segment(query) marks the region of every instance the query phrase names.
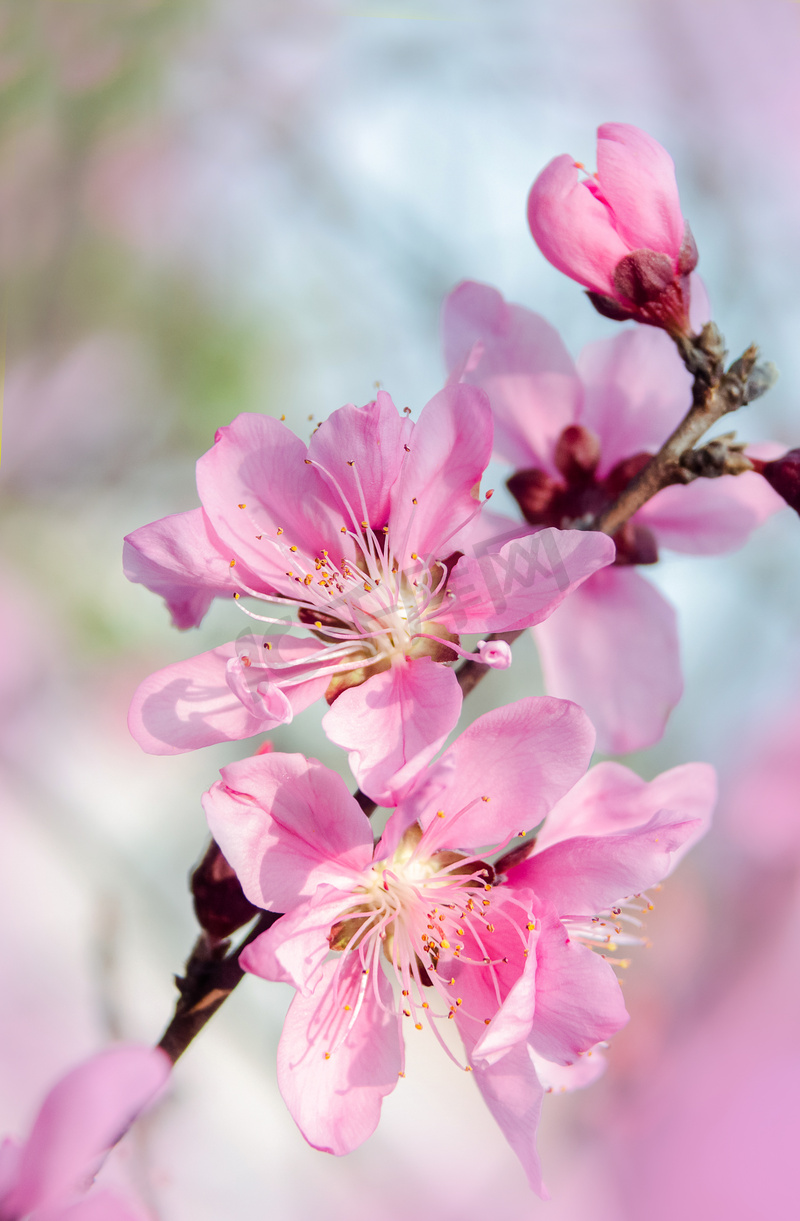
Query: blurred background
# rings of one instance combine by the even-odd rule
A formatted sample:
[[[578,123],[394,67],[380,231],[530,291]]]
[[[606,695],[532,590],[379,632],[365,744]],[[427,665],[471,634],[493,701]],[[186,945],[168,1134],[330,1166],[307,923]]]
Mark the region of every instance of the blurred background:
[[[282,416],[303,436],[341,403],[369,401],[378,382],[415,414],[444,381],[437,322],[442,298],[460,278],[483,279],[557,324],[571,349],[615,331],[535,250],[523,217],[528,186],[545,161],[565,150],[594,165],[594,128],[606,119],[640,124],[671,150],[716,318],[734,355],[754,338],[782,372],[777,389],[734,421],[742,437],[800,444],[800,213],[800,77],[800,5],[787,0],[260,0],[4,0],[0,5],[0,267],[5,386],[0,493],[0,974],[0,1132],[24,1133],[43,1090],[65,1069],[113,1037],[157,1040],[173,1006],[172,981],[196,936],[185,878],[206,844],[199,795],[248,743],[171,758],[146,757],[127,735],[125,710],[137,683],[155,668],[232,638],[243,626],[228,602],[214,607],[200,632],[175,633],[160,600],[121,576],[121,537],[139,525],[195,505],[194,464],[220,426],[245,409]],[[248,977],[178,1066],[171,1095],[104,1170],[160,1221],[365,1219],[434,1215],[444,1221],[491,1217],[589,1221],[794,1218],[793,1129],[800,1078],[797,948],[800,931],[800,637],[800,522],[787,508],[734,556],[665,558],[652,576],[679,608],[687,692],[659,746],[627,761],[645,776],[694,758],[718,765],[723,795],[714,831],[664,888],[624,987],[633,1021],[611,1046],[607,1076],[586,1093],[547,1099],[540,1141],[551,1202],[537,1201],[470,1081],[421,1035],[374,1138],[341,1161],[307,1148],[277,1095],[274,1054],[290,990]],[[465,719],[540,688],[533,642],[522,640],[509,674],[492,673],[465,710]],[[299,750],[346,770],[320,730],[318,707],[272,735],[278,749]]]

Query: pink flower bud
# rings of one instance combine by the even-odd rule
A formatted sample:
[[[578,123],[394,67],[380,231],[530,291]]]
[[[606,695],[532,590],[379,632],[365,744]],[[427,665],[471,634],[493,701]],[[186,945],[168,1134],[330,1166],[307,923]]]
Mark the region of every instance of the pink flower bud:
[[[578,177],[583,167],[566,154],[553,159],[533,183],[528,202],[528,216],[531,233],[548,261],[587,288],[589,297],[600,313],[617,320],[630,318],[663,328],[672,334],[690,334],[688,276],[697,264],[697,249],[681,212],[672,158],[653,138],[632,125],[609,123],[598,128],[597,172],[589,177]]]
[[[245,896],[238,878],[222,854],[216,843],[212,840],[202,861],[193,872],[190,882],[196,916],[201,927],[213,936],[222,939],[229,937],[238,929],[249,922],[258,911]]]

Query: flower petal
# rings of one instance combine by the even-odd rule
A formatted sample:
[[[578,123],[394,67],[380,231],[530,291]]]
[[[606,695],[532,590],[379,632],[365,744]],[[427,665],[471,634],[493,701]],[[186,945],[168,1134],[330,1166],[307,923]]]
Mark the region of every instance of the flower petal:
[[[220,742],[246,738],[284,723],[324,694],[330,676],[314,677],[285,689],[286,700],[249,701],[251,708],[260,707],[264,715],[255,715],[236,694],[237,683],[228,681],[228,664],[238,657],[235,641],[195,657],[175,663],[151,675],[139,686],[132,700],[128,721],[131,734],[147,753],[163,755],[179,753]],[[291,657],[314,656],[320,651],[318,641],[280,637],[281,654],[285,661]]]
[[[216,443],[197,463],[197,487],[204,507],[216,533],[233,552],[279,591],[294,597],[297,588],[286,569],[293,570],[291,545],[301,553],[297,563],[318,555],[323,548],[341,550],[341,501],[320,473],[306,462],[308,448],[282,422],[266,416],[246,412],[218,431]]]
[[[598,127],[597,165],[600,187],[612,210],[617,229],[631,250],[646,248],[665,253],[676,260],[684,237],[685,224],[682,214],[672,158],[658,142],[642,130],[630,124],[606,123]]]
[[[611,836],[638,828],[660,810],[675,811],[684,819],[700,819],[705,829],[716,799],[716,777],[713,767],[703,763],[690,763],[665,771],[648,783],[619,763],[608,761],[591,768],[554,808],[537,837],[538,851],[577,836]]]
[[[621,754],[649,746],[660,739],[668,716],[683,692],[675,611],[648,581],[630,568],[605,567],[572,593],[548,620],[534,628],[547,690],[557,696],[574,700],[586,709],[597,730],[599,750]]]
[[[340,694],[323,719],[323,728],[331,741],[349,752],[349,763],[360,787],[380,805],[395,805],[409,789],[420,772],[440,748],[458,720],[462,701],[461,693],[453,670],[427,657],[413,659],[400,658],[389,669]]]
[[[271,754],[253,756],[221,768],[221,779],[204,795],[203,805],[213,837],[236,874],[249,901],[266,910],[286,911],[313,893],[320,883],[349,887],[372,858],[372,834],[370,825],[340,776],[317,761],[298,754]]]
[[[277,920],[275,924],[246,946],[238,960],[243,969],[270,981],[290,983],[305,995],[310,995],[318,982],[315,977],[330,951],[329,933],[343,911],[354,902],[351,890],[345,891],[320,883],[309,901],[301,904]]]
[[[202,508],[164,518],[141,528],[126,537],[123,552],[123,571],[130,581],[142,584],[164,598],[175,626],[181,629],[199,625],[215,596],[230,596],[244,584],[265,593],[267,588],[258,576],[242,565],[231,567],[232,554],[216,534]]]
[[[464,385],[451,385],[442,390],[426,405],[414,427],[402,471],[392,491],[389,536],[394,555],[402,568],[413,567],[412,552],[425,560],[429,555],[443,560],[452,552],[447,544],[479,507],[472,491],[480,481],[491,456],[493,429],[489,403],[481,389]]]
[[[343,522],[349,529],[358,528],[364,519],[376,530],[387,524],[389,517],[389,493],[401,470],[406,453],[403,447],[410,437],[413,427],[411,422],[399,414],[389,394],[379,390],[375,401],[360,408],[350,404],[332,413],[313,434],[308,447],[308,456],[330,472],[354,513],[355,522],[343,502],[340,511]],[[342,502],[332,485],[331,492]]]
[[[748,471],[738,476],[724,476],[716,480],[698,479],[685,486],[676,485],[661,490],[636,514],[635,519],[653,530],[660,545],[688,554],[718,554],[734,550],[744,545],[752,531],[778,510],[785,508],[785,503],[758,473]]]
[[[578,369],[585,388],[580,422],[594,432],[601,441],[601,458],[597,473],[601,480],[621,461],[643,451],[655,453],[685,415],[692,401],[692,379],[679,356],[673,340],[663,331],[649,325],[623,329],[614,337],[585,345],[578,359]]]
[[[349,1153],[367,1139],[377,1126],[383,1098],[394,1090],[403,1067],[403,1047],[390,984],[379,966],[368,976],[362,976],[359,955],[348,955],[346,960],[329,961],[323,968],[321,981],[310,998],[297,994],[289,1009],[278,1049],[278,1083],[283,1098],[303,1136],[313,1147],[338,1155]],[[335,979],[339,967],[342,973]]]
[[[559,1064],[570,1064],[596,1044],[610,1037],[625,1025],[628,1019],[619,983],[610,964],[597,954],[570,938],[560,921],[551,914],[536,919],[540,926],[536,949],[537,960],[535,976],[536,1002],[530,1034],[530,1046],[540,1055]]]
[[[605,295],[615,296],[613,276],[617,263],[629,253],[629,248],[617,232],[608,208],[578,178],[578,171],[572,156],[565,154],[552,160],[538,176],[530,191],[527,208],[528,221],[532,235],[543,254],[557,269],[590,289]]]
[[[545,1059],[531,1049],[531,1057],[538,1077],[547,1093],[562,1093],[586,1087],[598,1079],[607,1067],[607,1061],[601,1049],[602,1044],[582,1054],[572,1065],[561,1065]]]
[[[571,703],[546,697],[531,697],[488,712],[471,724],[428,771],[425,782],[408,796],[392,820],[403,827],[418,819],[425,829],[434,822],[436,834],[426,839],[431,851],[447,848],[476,848],[504,843],[512,836],[536,826],[581,777],[589,764],[594,744],[594,730],[582,709]],[[445,818],[438,818],[438,809],[444,810]]]
[[[99,1053],[70,1072],[54,1086],[45,1099],[34,1123],[31,1134],[21,1153],[17,1183],[13,1190],[3,1201],[3,1211],[12,1217],[25,1215],[34,1209],[54,1205],[90,1181],[105,1153],[111,1148],[167,1080],[172,1066],[167,1056],[159,1050],[135,1045],[118,1045]]]
[[[536,1151],[536,1137],[544,1091],[537,1077],[527,1045],[523,1044],[514,1048],[500,1060],[490,1065],[479,1061],[472,1065],[475,1081],[488,1108],[523,1167],[532,1190],[542,1198],[548,1198],[542,1179],[540,1160]]]
[[[613,563],[616,553],[613,542],[604,534],[592,531],[560,530],[549,528],[514,538],[500,545],[479,545],[474,548],[475,555],[463,555],[454,567],[447,585],[447,597],[441,610],[436,612],[437,621],[458,633],[514,630],[539,623],[554,611],[569,593],[599,569]]]
[[[442,318],[445,355],[450,376],[480,387],[488,394],[494,419],[494,452],[518,468],[540,467],[555,475],[553,451],[560,432],[578,418],[582,390],[573,362],[556,330],[537,314],[518,305],[506,304],[500,293],[487,285],[466,281],[458,285],[445,300]]]

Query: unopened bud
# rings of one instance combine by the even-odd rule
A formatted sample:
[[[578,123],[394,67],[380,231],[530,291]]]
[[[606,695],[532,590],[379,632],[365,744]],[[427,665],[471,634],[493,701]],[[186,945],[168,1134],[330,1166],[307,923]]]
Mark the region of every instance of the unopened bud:
[[[744,392],[744,403],[750,403],[765,394],[776,382],[779,376],[777,367],[771,362],[763,362],[756,365],[748,376]]]
[[[507,481],[508,489],[518,502],[526,520],[533,524],[538,524],[544,519],[555,495],[562,489],[558,483],[543,471],[536,469],[516,471]]]
[[[754,468],[759,471],[778,494],[785,500],[787,504],[800,514],[800,449],[795,449],[790,451],[782,457],[768,462],[762,462],[756,459],[751,459]]]
[[[586,482],[592,479],[600,459],[600,443],[596,436],[581,424],[573,424],[564,429],[557,441],[554,456],[554,463],[568,484]]]
[[[238,878],[224,857],[218,845],[212,840],[202,860],[191,876],[190,886],[193,897],[195,914],[201,927],[212,936],[222,939],[228,937],[251,920],[260,910],[247,899],[243,892]]]
[[[614,284],[621,295],[638,306],[643,306],[657,298],[674,282],[675,274],[672,260],[664,254],[648,249],[640,249],[626,256],[617,264],[614,274]]]

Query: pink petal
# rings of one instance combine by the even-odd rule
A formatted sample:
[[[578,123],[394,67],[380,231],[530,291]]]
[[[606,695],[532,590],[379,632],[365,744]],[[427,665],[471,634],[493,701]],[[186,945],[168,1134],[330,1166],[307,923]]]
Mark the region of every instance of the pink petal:
[[[215,531],[236,556],[258,572],[276,589],[292,597],[297,587],[286,571],[292,569],[290,546],[298,547],[301,557],[315,557],[324,547],[337,552],[341,549],[341,500],[314,466],[306,464],[307,450],[303,442],[279,421],[263,415],[241,414],[230,425],[219,430],[215,444],[197,463],[197,487],[204,507]]]
[[[275,924],[246,946],[239,959],[240,965],[247,971],[270,981],[290,983],[307,997],[312,993],[318,981],[316,977],[330,950],[329,935],[332,928],[346,910],[354,905],[353,889],[345,891],[320,883],[309,901],[301,904],[281,917]]]
[[[487,391],[494,416],[494,452],[518,468],[540,467],[555,475],[552,457],[555,443],[562,430],[578,418],[582,389],[573,362],[555,329],[538,315],[518,305],[507,305],[498,291],[486,285],[466,281],[456,287],[445,301],[442,321],[448,374]]]
[[[472,1066],[475,1081],[487,1106],[513,1151],[520,1160],[532,1190],[542,1198],[548,1198],[542,1178],[540,1161],[536,1149],[536,1137],[544,1091],[536,1075],[527,1046],[523,1044],[514,1048],[496,1063],[489,1065],[478,1061]]]
[[[613,276],[616,265],[630,250],[617,233],[608,209],[578,178],[578,171],[572,158],[566,154],[553,159],[539,175],[532,186],[528,200],[528,220],[532,235],[543,254],[556,268],[590,289],[606,295],[615,295]]]
[[[703,763],[685,764],[662,773],[649,783],[621,764],[609,761],[597,764],[567,793],[552,811],[537,838],[537,852],[578,836],[610,837],[635,830],[648,822],[653,815],[663,810],[676,812],[682,820],[700,820],[704,832],[716,799],[716,776],[713,768]]]
[[[379,390],[376,400],[361,408],[348,405],[332,413],[313,434],[308,447],[308,456],[327,470],[336,481],[355,517],[348,511],[331,482],[331,492],[339,500],[342,522],[350,529],[358,529],[362,520],[379,529],[389,521],[389,492],[400,472],[406,453],[403,447],[410,437],[413,427],[411,422],[399,414],[388,393]]]
[[[488,712],[471,724],[429,770],[424,784],[410,794],[391,821],[403,827],[418,819],[424,828],[436,823],[436,835],[426,840],[433,852],[441,848],[475,848],[503,843],[520,832],[535,827],[586,771],[594,745],[594,731],[584,712],[574,704],[545,697],[524,699]],[[441,808],[446,817],[437,817]]]
[[[263,593],[267,588],[258,576],[242,565],[231,567],[232,555],[215,533],[201,508],[168,517],[136,530],[125,539],[122,570],[130,581],[142,584],[165,599],[175,626],[181,629],[199,625],[215,596],[231,596],[243,583]]]
[[[401,657],[387,670],[341,693],[322,721],[323,728],[331,741],[349,752],[349,762],[360,788],[381,805],[396,805],[420,772],[441,747],[458,720],[463,699],[453,670],[427,657],[410,659]]]
[[[707,829],[710,809],[700,818],[687,817],[680,808],[660,810],[634,829],[606,836],[575,837],[543,849],[521,865],[508,872],[514,884],[533,889],[540,901],[549,903],[561,914],[567,916],[592,916],[656,885],[671,872],[678,860]],[[687,795],[686,805],[693,806],[692,795]]]
[[[746,542],[751,532],[786,504],[761,476],[753,471],[737,476],[726,476],[713,480],[700,478],[687,485],[677,485],[663,489],[637,513],[635,519],[653,530],[660,546],[691,554],[719,554],[737,549]]]
[[[37,1212],[31,1221],[147,1221],[146,1215],[138,1208],[114,1194],[104,1191],[92,1191],[86,1198],[71,1206],[53,1213],[48,1211],[46,1215]]]
[[[631,568],[607,567],[590,578],[561,605],[554,615],[534,629],[547,690],[560,697],[572,699],[585,708],[597,730],[597,749],[618,754],[647,747],[661,738],[667,717],[683,693],[675,612],[652,585]]]
[[[648,326],[622,329],[614,338],[597,341],[584,347],[578,359],[578,369],[586,390],[580,422],[594,432],[601,441],[601,459],[597,477],[602,478],[621,461],[643,451],[655,453],[685,415],[692,401],[692,380],[678,354],[674,343],[664,331]]]
[[[606,1058],[599,1048],[592,1048],[582,1055],[572,1065],[560,1065],[548,1060],[532,1051],[531,1055],[538,1078],[547,1092],[561,1093],[583,1088],[593,1083],[605,1070],[607,1066]]]
[[[359,956],[349,955],[350,962],[330,961],[323,968],[321,981],[310,998],[297,994],[289,1009],[278,1049],[278,1081],[281,1094],[305,1139],[314,1147],[337,1155],[350,1153],[372,1134],[379,1121],[382,1099],[394,1090],[403,1067],[402,1042],[391,987],[379,966],[368,976],[362,976]],[[333,980],[338,968],[342,968],[340,981]],[[345,1002],[351,1005],[350,1011],[343,1010]]]
[[[146,752],[161,755],[180,753],[216,743],[246,738],[286,722],[323,695],[330,676],[314,677],[285,689],[285,699],[250,700],[248,709],[237,694],[237,681],[229,681],[228,664],[237,657],[235,641],[187,660],[175,663],[153,674],[140,685],[133,698],[128,719],[129,731]],[[286,660],[307,655],[314,658],[319,651],[319,643],[315,640],[280,637],[281,656]],[[250,709],[262,709],[260,715]]]
[[[665,253],[676,260],[684,237],[685,224],[682,214],[672,158],[660,144],[645,132],[629,124],[607,123],[598,128],[597,167],[600,187],[611,208],[619,233],[632,250],[646,248]]]
[[[560,1064],[571,1064],[585,1051],[616,1033],[628,1020],[620,986],[612,968],[602,957],[570,938],[560,921],[551,916],[537,917],[537,924],[541,924],[536,948],[537,960],[535,977],[536,1002],[529,1042],[539,1055]]]
[[[559,530],[549,528],[515,538],[498,546],[475,546],[475,556],[463,555],[455,565],[447,585],[447,598],[436,619],[455,632],[493,632],[517,629],[539,623],[554,611],[573,590],[599,569],[613,563],[616,553],[613,543],[606,535],[595,531]]]
[[[285,911],[313,893],[320,882],[348,887],[372,859],[372,835],[370,824],[350,794],[342,778],[317,761],[298,754],[269,754],[246,758],[221,769],[222,778],[204,795],[203,802],[211,833],[236,874],[249,901],[267,910]]]
[[[539,932],[533,931],[529,937],[528,954],[523,967],[500,1007],[493,1016],[490,1024],[474,1045],[471,1055],[473,1063],[494,1064],[520,1043],[525,1044],[531,1032],[536,1005],[536,943]]]
[[[413,430],[401,474],[391,493],[390,540],[394,554],[403,568],[413,567],[412,552],[425,560],[429,555],[445,559],[453,549],[447,544],[479,507],[472,491],[480,481],[491,456],[493,425],[488,400],[481,390],[467,385],[452,385],[439,392],[424,408]]]
[[[3,1201],[3,1211],[12,1217],[25,1215],[33,1209],[56,1205],[75,1191],[88,1185],[105,1153],[112,1147],[167,1080],[172,1066],[166,1055],[157,1049],[131,1045],[120,1045],[103,1051],[67,1074],[47,1095],[37,1116],[30,1136],[21,1154],[17,1186]]]

